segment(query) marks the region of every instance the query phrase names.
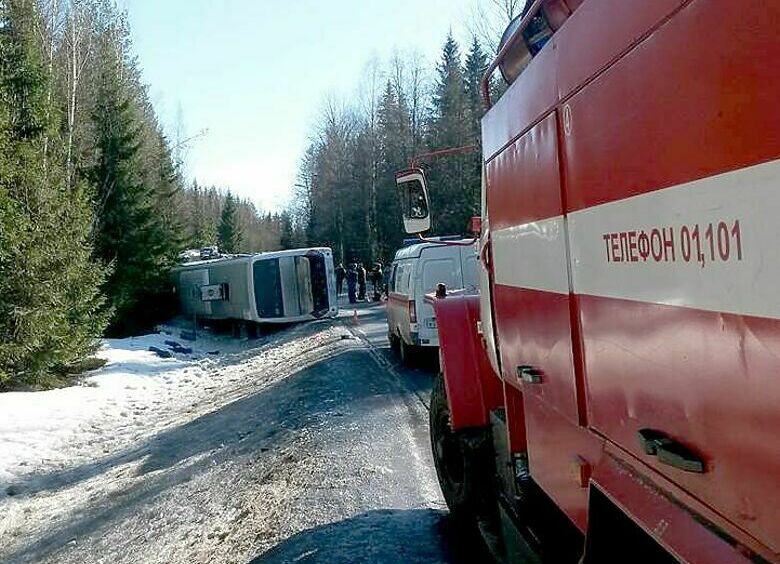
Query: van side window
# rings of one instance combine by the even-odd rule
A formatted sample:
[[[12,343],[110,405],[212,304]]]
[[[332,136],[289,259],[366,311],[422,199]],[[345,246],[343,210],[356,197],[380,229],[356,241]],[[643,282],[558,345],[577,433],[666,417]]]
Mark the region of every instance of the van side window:
[[[405,293],[404,276],[405,268],[406,264],[398,264],[396,272],[396,276],[395,291],[398,293]]]
[[[408,295],[410,292],[410,284],[409,284],[412,265],[408,262],[397,265],[395,273],[395,292]]]
[[[395,281],[398,265],[392,265],[392,270],[388,279],[388,292],[394,292],[395,290]]]

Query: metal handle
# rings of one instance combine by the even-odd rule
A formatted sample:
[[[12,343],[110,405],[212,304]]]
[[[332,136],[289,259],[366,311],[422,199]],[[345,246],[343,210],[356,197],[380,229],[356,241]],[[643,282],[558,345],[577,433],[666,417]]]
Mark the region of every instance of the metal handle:
[[[517,377],[524,382],[530,384],[538,384],[542,383],[542,375],[543,375],[541,371],[529,365],[521,365],[516,368]]]
[[[684,471],[696,473],[702,473],[706,472],[705,463],[699,456],[690,449],[681,443],[672,439],[667,435],[661,431],[650,429],[640,429],[637,434],[639,441],[646,454],[653,456],[657,456],[658,461],[662,463],[679,469]]]

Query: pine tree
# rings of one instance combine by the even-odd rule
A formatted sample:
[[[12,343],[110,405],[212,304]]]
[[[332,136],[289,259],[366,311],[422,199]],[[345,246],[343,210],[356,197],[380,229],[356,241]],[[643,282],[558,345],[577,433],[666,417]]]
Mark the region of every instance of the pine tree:
[[[284,249],[291,249],[296,247],[294,227],[291,215],[289,212],[283,212],[280,219],[281,223],[280,246]]]
[[[462,67],[460,48],[451,34],[447,38],[442,51],[441,59],[437,67],[438,77],[434,97],[433,124],[434,128],[433,139],[443,146],[458,147],[468,140],[468,130],[466,116],[468,105],[466,94],[466,81]]]
[[[481,120],[485,112],[485,108],[481,88],[482,79],[487,70],[488,64],[487,56],[483,50],[476,36],[474,36],[466,61],[464,70],[468,108],[467,117],[469,129],[469,137],[468,144],[478,148],[473,153],[464,157],[465,162],[464,181],[464,194],[466,201],[463,212],[469,216],[480,215],[482,166],[481,137]]]
[[[471,137],[474,142],[478,141],[481,133],[480,126],[480,121],[485,111],[481,88],[482,79],[487,70],[488,64],[487,56],[483,50],[479,41],[475,35],[465,62],[464,75],[466,87],[466,92],[471,130]]]
[[[220,222],[218,229],[218,238],[220,250],[227,253],[233,254],[238,252],[241,244],[241,232],[238,220],[238,209],[235,197],[229,192],[225,199],[222,210]]]
[[[384,261],[389,260],[402,242],[400,202],[396,191],[395,180],[395,172],[408,166],[413,144],[409,112],[392,83],[388,82],[381,97],[379,107],[379,134],[382,151],[382,162],[380,166],[380,188],[378,192],[378,207],[384,211],[378,218],[379,246],[379,256],[374,258]]]
[[[112,266],[113,271],[104,289],[115,311],[111,327],[112,334],[124,335],[144,329],[156,319],[153,303],[157,301],[155,297],[166,285],[167,273],[171,263],[171,251],[163,220],[155,206],[155,194],[153,186],[144,181],[139,153],[141,146],[141,128],[136,110],[132,102],[123,61],[114,55],[118,50],[115,45],[108,44],[102,49],[101,58],[103,66],[92,118],[97,135],[94,151],[98,158],[90,173],[90,178],[96,187],[97,213],[96,251],[99,257]]]
[[[450,33],[445,43],[437,70],[438,76],[433,102],[433,116],[431,127],[430,146],[434,149],[454,148],[469,145],[473,140],[466,81],[463,70],[459,46]],[[441,234],[457,234],[463,232],[470,217],[478,206],[478,188],[473,185],[473,168],[470,164],[471,156],[449,156],[431,164],[429,178],[432,203],[435,209],[435,230]]]
[[[57,382],[58,377],[77,367],[83,359],[94,351],[109,314],[99,290],[106,271],[91,260],[92,250],[88,237],[93,216],[84,185],[68,186],[63,144],[56,127],[57,112],[48,96],[48,79],[36,33],[40,26],[34,3],[28,0],[0,2],[0,389],[16,385],[48,386]]]

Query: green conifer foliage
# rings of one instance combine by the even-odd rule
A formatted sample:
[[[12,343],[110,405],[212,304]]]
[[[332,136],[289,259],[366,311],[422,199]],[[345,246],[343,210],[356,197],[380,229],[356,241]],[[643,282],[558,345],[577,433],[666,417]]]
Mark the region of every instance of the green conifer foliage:
[[[130,85],[123,77],[126,69],[105,50],[102,57],[103,67],[97,92],[93,120],[96,133],[95,145],[96,163],[88,175],[96,190],[97,216],[96,251],[99,257],[113,268],[104,290],[115,312],[111,327],[112,334],[123,335],[142,330],[163,317],[166,312],[159,311],[161,294],[168,285],[167,276],[176,250],[165,217],[157,206],[159,194],[145,172],[139,153],[143,143],[140,119],[131,97]],[[165,180],[169,172],[161,171],[161,179]]]
[[[467,123],[469,127],[468,144],[478,148],[472,154],[465,156],[464,187],[465,203],[463,213],[468,216],[480,215],[481,211],[480,205],[482,168],[481,133],[481,120],[486,110],[482,96],[481,83],[489,64],[488,59],[477,38],[473,37],[466,60],[464,68],[464,75],[466,86],[467,110]]]
[[[441,149],[463,147],[474,143],[473,128],[470,122],[471,115],[466,82],[458,44],[450,34],[445,42],[438,68],[438,79],[435,87],[429,146],[433,149]],[[455,234],[463,232],[471,216],[478,210],[479,196],[479,183],[475,185],[473,167],[474,157],[470,155],[456,155],[432,162],[429,174],[432,198],[436,202],[434,230],[440,234]]]
[[[482,96],[481,86],[483,77],[487,70],[488,64],[487,56],[483,50],[476,36],[474,36],[466,60],[464,70],[464,74],[469,115],[469,123],[471,126],[471,136],[474,141],[478,141],[481,134],[480,121],[485,112],[485,108]]]
[[[241,244],[241,232],[238,219],[238,208],[236,200],[232,194],[229,193],[225,199],[221,215],[220,223],[218,229],[218,235],[219,247],[222,252],[233,254],[238,252]]]
[[[292,218],[289,212],[283,212],[280,217],[280,221],[281,225],[280,230],[280,246],[284,249],[291,249],[296,247],[296,235],[294,231],[294,227]]]
[[[56,128],[56,111],[47,102],[48,82],[36,34],[37,16],[34,3],[28,0],[13,0],[0,3],[0,389],[18,386],[45,386],[57,383],[58,377],[71,370],[96,349],[98,338],[106,323],[108,312],[99,290],[106,271],[92,260],[92,249],[89,238],[92,216],[89,196],[83,185],[67,187],[62,143]],[[44,152],[44,139],[49,140]]]

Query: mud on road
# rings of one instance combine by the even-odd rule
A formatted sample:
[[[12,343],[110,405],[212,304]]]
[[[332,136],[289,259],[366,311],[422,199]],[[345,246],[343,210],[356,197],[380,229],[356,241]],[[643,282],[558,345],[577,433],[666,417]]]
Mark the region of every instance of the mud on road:
[[[26,476],[18,486],[19,495],[0,497],[0,562],[88,563],[147,562],[273,563],[282,562],[475,562],[475,539],[465,538],[449,524],[430,458],[425,402],[431,374],[397,368],[382,343],[382,310],[377,306],[361,309],[361,325],[352,328],[350,317],[291,328],[249,351],[227,357],[217,370],[232,377],[218,379],[191,402],[162,406],[144,414],[149,433],[103,441],[83,442],[73,455],[73,465]],[[108,424],[105,433],[118,432]]]

